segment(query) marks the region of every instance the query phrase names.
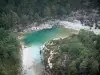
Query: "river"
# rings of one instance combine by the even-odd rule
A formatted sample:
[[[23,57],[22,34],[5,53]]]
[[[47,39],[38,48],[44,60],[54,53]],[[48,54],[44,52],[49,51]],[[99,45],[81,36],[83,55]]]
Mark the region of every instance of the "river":
[[[23,50],[22,54],[23,52],[22,58],[22,62],[23,68],[24,72],[23,70],[24,75],[42,75],[43,70],[43,66],[41,62],[41,58],[40,51],[41,47],[44,43],[48,41],[56,38],[65,37],[70,35],[74,33],[75,32],[77,31],[70,29],[69,29],[59,26],[54,26],[50,29],[45,29],[35,32],[29,33],[24,35],[24,37],[21,41],[21,43],[22,43],[27,47],[23,48],[22,52]]]
[[[77,32],[78,31],[81,29],[83,29],[87,30],[92,31],[96,34],[100,34],[100,30],[99,29],[95,29],[95,24],[90,30],[90,27],[89,26],[85,26],[83,25],[78,21],[73,22],[63,21],[59,21],[59,25],[61,26],[53,26],[53,27],[49,29],[45,29],[37,31],[38,32],[33,32],[26,34],[24,34],[24,38],[20,41],[25,46],[22,51],[23,51],[22,54],[22,65],[24,72],[23,70],[23,75],[42,75],[43,70],[43,66],[41,62],[41,56],[40,54],[41,46],[43,46],[45,42],[48,42],[49,40],[65,37]]]

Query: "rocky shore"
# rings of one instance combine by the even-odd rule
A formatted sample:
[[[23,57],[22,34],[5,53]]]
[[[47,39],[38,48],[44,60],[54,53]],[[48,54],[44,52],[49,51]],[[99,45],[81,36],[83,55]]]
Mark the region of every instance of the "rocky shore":
[[[56,25],[60,25],[66,27],[64,28],[69,28],[77,30],[84,29],[93,31],[97,34],[100,34],[100,29],[99,31],[100,25],[100,15],[98,14],[98,10],[94,9],[89,9],[91,10],[79,10],[71,12],[70,15],[66,16],[62,16],[62,18],[49,19],[41,23],[41,24],[37,22],[34,22],[28,25],[24,26],[17,27],[19,28],[14,30],[16,31],[14,32],[18,32],[19,34],[23,34],[30,33],[36,31],[38,31],[44,29],[48,29],[52,28],[52,26]]]
[[[50,21],[49,22],[45,22],[41,24],[39,24],[36,22],[35,22],[31,24],[26,26],[25,28],[21,27],[20,28],[15,30],[17,32],[21,34],[25,34],[30,33],[36,31],[37,31],[45,29],[49,29],[53,27],[51,26],[54,26],[56,22]]]
[[[44,75],[51,75],[52,74],[52,75],[56,75],[58,73],[56,72],[57,71],[56,68],[58,68],[58,65],[60,67],[62,66],[62,67],[65,67],[65,63],[67,61],[66,58],[68,58],[67,55],[64,54],[62,54],[62,56],[60,56],[60,51],[59,51],[59,48],[61,46],[57,45],[53,41],[63,40],[64,38],[67,38],[67,37],[64,37],[64,38],[54,39],[54,40],[52,40],[46,43],[46,44],[42,47],[42,50],[43,50],[43,58],[42,61],[43,61],[43,65],[44,65]],[[62,57],[62,58],[61,58]]]
[[[41,24],[37,22],[34,22],[30,24],[24,26],[22,25],[23,26],[19,25],[19,26],[16,30],[15,28],[15,32],[19,32],[20,34],[31,33],[29,32],[39,31],[39,30],[52,28],[52,26],[57,25],[62,25],[66,27],[67,28],[77,29],[77,30],[81,29],[85,29],[89,30],[94,31],[97,33],[99,31],[100,25],[100,15],[98,13],[99,11],[95,9],[92,9],[88,10],[81,10],[73,11],[68,15],[62,16],[62,17],[58,19],[59,18],[52,19],[52,18],[42,22]]]
[[[92,46],[95,47],[94,45],[97,43],[94,43],[94,41],[90,39],[94,39],[92,37],[96,38],[94,37],[98,36],[91,32],[83,30],[82,30],[78,33],[80,34],[74,34],[68,37],[62,38],[61,38],[54,40],[49,41],[43,45],[42,49],[43,53],[42,52],[43,56],[43,59],[42,59],[44,67],[44,75],[73,75],[73,74],[77,75],[78,73],[87,73],[88,68],[85,67],[88,67],[88,64],[87,63],[83,63],[85,62],[87,58],[86,54],[87,55],[91,55],[91,50],[93,49],[91,49]],[[87,61],[88,62],[91,64],[95,61],[89,62],[91,60],[89,59]],[[84,41],[80,39],[82,38],[86,40],[86,42],[82,42]],[[89,66],[90,68],[91,69],[94,67]],[[88,50],[88,46],[90,45],[91,45],[91,47],[90,46]],[[91,43],[89,42],[87,41],[91,41]],[[90,57],[94,57],[93,55]],[[90,72],[92,71],[88,72],[88,73],[92,73]],[[95,63],[93,66],[96,65]],[[86,52],[89,51],[89,53]],[[88,44],[87,46],[85,45]],[[84,72],[83,71],[84,68]],[[97,67],[98,69],[98,66]]]

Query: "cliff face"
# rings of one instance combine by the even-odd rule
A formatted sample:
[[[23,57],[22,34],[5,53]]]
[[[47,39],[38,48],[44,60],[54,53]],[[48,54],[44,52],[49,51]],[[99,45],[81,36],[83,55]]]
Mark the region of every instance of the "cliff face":
[[[96,44],[97,40],[96,37],[99,36],[94,34],[94,33],[82,30],[83,31],[80,31],[78,35],[74,34],[71,36],[61,39],[61,38],[57,40],[52,40],[45,44],[45,46],[43,48],[43,63],[45,67],[45,72],[44,70],[45,75],[79,75],[77,74],[83,75],[87,75],[85,74],[92,75],[96,75],[100,73],[99,68],[100,63],[98,59],[99,57],[99,51],[100,50],[96,49],[97,42]],[[83,36],[86,35],[88,36]]]
[[[44,59],[44,61],[43,62],[45,66],[45,74],[48,75],[48,74],[51,75],[52,74],[53,75],[57,75],[61,72],[60,71],[64,70],[67,66],[66,65],[66,61],[68,65],[69,61],[70,63],[69,58],[70,60],[70,55],[68,55],[68,54],[64,52],[64,53],[61,52],[59,48],[60,46],[53,42],[53,40],[49,42],[48,41],[48,45],[47,43],[43,49],[44,51],[43,55]],[[60,40],[62,40],[61,38]]]

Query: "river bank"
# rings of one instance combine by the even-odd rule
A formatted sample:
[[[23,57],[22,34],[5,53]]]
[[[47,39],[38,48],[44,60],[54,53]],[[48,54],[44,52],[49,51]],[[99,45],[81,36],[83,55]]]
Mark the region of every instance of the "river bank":
[[[42,47],[43,53],[43,63],[45,67],[44,71],[45,75],[59,75],[57,74],[63,75],[70,74],[72,75],[74,71],[74,75],[76,73],[76,74],[77,75],[76,71],[77,72],[79,73],[79,71],[80,73],[82,69],[82,73],[86,73],[88,72],[86,71],[87,69],[86,67],[85,69],[83,64],[83,61],[85,61],[87,58],[87,62],[92,64],[93,63],[95,59],[94,59],[90,62],[89,62],[93,56],[94,58],[95,56],[96,55],[92,55],[91,54],[91,50],[93,49],[93,54],[95,53],[94,51],[96,51],[96,46],[93,45],[98,45],[98,44],[94,42],[94,40],[90,40],[96,37],[98,37],[98,35],[96,35],[93,33],[83,30],[81,30],[79,34],[70,36],[65,38],[61,38],[57,40],[53,40],[49,41],[43,45],[43,49]],[[89,60],[87,57],[87,55],[90,55],[92,56],[91,57]],[[89,67],[92,69],[94,67],[90,66],[88,66],[88,64],[86,63],[84,63],[85,64]],[[78,70],[77,68],[76,64],[77,65],[79,66]],[[84,72],[83,71],[83,67],[85,70],[86,69]],[[83,58],[79,56],[84,56]],[[86,40],[84,43],[83,40]],[[98,64],[94,64],[93,66],[96,65]],[[99,68],[99,65],[96,67]],[[98,62],[98,58],[96,61]],[[88,73],[92,73],[90,71]],[[77,62],[81,61],[80,62],[80,63]],[[98,71],[95,72],[98,73]],[[82,60],[78,60],[81,59],[82,59]],[[96,41],[96,38],[95,40]],[[92,42],[89,42],[90,41]],[[91,47],[88,47],[89,46]]]
[[[95,29],[95,25],[94,23],[94,27],[86,26],[84,24],[80,24],[82,23],[78,20],[69,21],[65,20],[57,20],[53,21],[50,21],[42,24],[38,26],[36,26],[33,24],[32,23],[28,29],[27,28],[22,31],[24,32],[19,32],[18,35],[19,33],[18,39],[21,40],[26,37],[24,35],[24,34],[38,32],[39,30],[39,33],[36,33],[40,35],[30,34],[33,36],[35,36],[29,39],[25,39],[28,40],[25,42],[29,41],[31,44],[32,42],[31,41],[33,41],[34,43],[34,39],[35,41],[34,46],[38,41],[38,43],[42,43],[43,46],[44,42],[45,41],[45,42],[53,39],[55,40],[65,38],[63,35],[63,37],[59,37],[51,38],[50,40],[50,37],[49,38],[48,34],[50,35],[51,31],[52,30],[48,30],[53,28],[52,27],[56,25],[57,26],[63,26],[66,30],[70,29],[79,31],[80,29],[84,29],[90,31],[92,31],[96,34],[100,34],[100,30],[99,29]],[[40,60],[40,54],[39,56],[40,51],[39,53],[40,49],[40,45],[35,48],[33,45],[33,47],[29,46],[31,47],[25,45],[24,43],[21,43],[22,48],[23,52],[23,61],[24,67],[26,67],[28,68],[24,68],[29,72],[34,72],[32,70],[35,63],[36,63],[38,62],[34,62],[33,58],[34,54],[36,57],[38,54]],[[54,31],[55,30],[57,29],[54,29],[52,33],[53,33],[53,36],[56,36],[56,33],[59,33],[57,30],[55,34]],[[51,65],[51,69],[52,67],[52,66],[49,60],[48,58],[49,67]],[[44,37],[48,38],[48,40],[46,40],[42,39],[42,38],[46,38]],[[40,32],[42,29],[43,31],[42,36]],[[60,36],[63,32],[64,33],[68,34],[64,31],[60,33]],[[33,52],[34,49],[34,51],[37,50],[37,52]],[[47,32],[50,31],[50,33],[49,33],[45,33]],[[31,63],[30,64],[30,65],[27,64]],[[30,68],[31,70],[32,71],[29,70]],[[45,35],[43,34],[47,34]],[[51,53],[52,55],[52,52]]]
[[[34,25],[36,24],[34,23],[30,25],[29,26],[29,27],[25,29],[24,28],[22,32],[18,32],[18,39],[22,39],[23,38],[23,34],[27,34],[33,32],[39,31],[45,29],[50,29],[54,26],[56,25],[57,26],[62,26],[66,28],[77,30],[79,31],[80,29],[89,30],[87,31],[92,31],[96,34],[100,34],[100,29],[98,28],[96,28],[96,24],[94,22],[93,27],[87,26],[85,26],[84,22],[83,24],[78,20],[73,20],[72,22],[65,20],[54,20],[56,21],[52,21],[46,22],[38,26]]]
[[[41,72],[37,70],[37,67],[39,67],[38,65],[39,65],[38,63],[40,63],[41,64],[42,61],[41,61],[41,59],[42,58],[40,54],[41,46],[44,45],[44,43],[56,38],[61,38],[62,37],[62,38],[68,35],[68,36],[74,33],[73,32],[76,32],[73,30],[72,29],[68,29],[63,27],[57,27],[56,26],[50,29],[44,29],[44,30],[41,30],[36,32],[34,32],[24,36],[23,36],[24,38],[20,41],[22,46],[22,52],[23,54],[22,54],[22,62],[23,62],[23,67],[25,71],[27,70],[27,72],[26,72],[28,74],[29,72],[33,74],[33,71],[37,70],[36,74],[37,74],[37,72]],[[33,66],[35,65],[36,67]],[[35,64],[37,64],[36,66]],[[34,70],[32,71],[32,69]],[[40,68],[41,68],[41,65]],[[40,38],[40,37],[42,37]],[[27,46],[25,47],[25,46]],[[38,61],[38,62],[37,62]],[[43,69],[42,69],[43,70]],[[31,70],[31,71],[30,71]],[[35,72],[34,72],[35,73]]]
[[[73,11],[68,15],[63,16],[58,19],[57,17],[53,19],[54,18],[46,19],[42,22],[41,23],[41,24],[37,22],[34,22],[23,27],[24,26],[19,27],[18,30],[16,28],[16,32],[17,30],[19,34],[25,34],[37,31],[44,29],[49,29],[53,27],[55,25],[59,25],[64,26],[64,27],[73,29],[77,30],[84,29],[93,31],[97,34],[99,34],[100,32],[99,30],[100,26],[100,17],[98,13],[99,11],[96,9],[90,9],[89,11],[85,10],[81,10]]]

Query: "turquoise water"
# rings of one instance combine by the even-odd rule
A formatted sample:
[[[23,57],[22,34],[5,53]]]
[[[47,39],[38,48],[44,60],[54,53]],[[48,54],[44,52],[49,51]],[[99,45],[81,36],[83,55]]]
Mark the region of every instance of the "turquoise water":
[[[74,33],[72,32],[76,32],[74,30],[63,28],[65,27],[59,27],[55,26],[50,29],[44,29],[36,32],[28,33],[30,34],[25,34],[23,39],[20,41],[23,43],[27,46],[29,47],[27,49],[26,47],[23,51],[23,61],[24,67],[27,66],[28,68],[28,69],[25,74],[26,75],[41,75],[41,73],[43,69],[43,67],[41,63],[41,62],[40,47],[46,42],[53,39],[61,37],[69,36],[70,35]],[[29,67],[31,67],[30,69],[29,71]]]
[[[36,45],[43,44],[48,41],[53,39],[56,38],[67,36],[71,34],[73,34],[71,33],[75,31],[74,30],[63,28],[65,27],[59,27],[55,26],[50,29],[46,29],[35,32],[24,35],[25,36],[24,39],[20,40],[23,42],[24,42],[25,45],[31,45],[35,44]]]

